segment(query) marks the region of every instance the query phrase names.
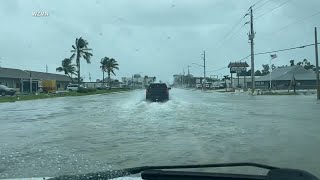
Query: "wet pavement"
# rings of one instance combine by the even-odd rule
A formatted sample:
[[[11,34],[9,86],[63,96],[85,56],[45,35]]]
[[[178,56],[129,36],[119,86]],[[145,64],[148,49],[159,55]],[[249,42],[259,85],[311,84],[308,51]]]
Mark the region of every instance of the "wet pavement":
[[[315,96],[251,96],[239,93],[217,93],[176,89],[172,89],[169,102],[163,103],[152,103],[144,101],[144,90],[122,93],[74,97],[66,97],[0,104],[0,178],[39,177],[84,173],[146,165],[165,165],[237,162],[243,161],[261,163],[277,166],[304,169],[320,177],[320,160],[319,156],[320,142],[320,102],[315,100]]]

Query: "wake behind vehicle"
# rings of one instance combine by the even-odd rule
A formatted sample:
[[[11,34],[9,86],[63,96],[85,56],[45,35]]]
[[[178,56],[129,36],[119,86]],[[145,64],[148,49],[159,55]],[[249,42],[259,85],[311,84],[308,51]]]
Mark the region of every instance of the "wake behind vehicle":
[[[156,102],[162,101],[166,101],[169,100],[169,90],[172,88],[168,88],[166,84],[164,83],[151,83],[146,89],[146,100]]]
[[[4,85],[0,85],[0,95],[2,96],[9,95],[13,96],[16,92],[16,90],[12,88],[10,88]]]

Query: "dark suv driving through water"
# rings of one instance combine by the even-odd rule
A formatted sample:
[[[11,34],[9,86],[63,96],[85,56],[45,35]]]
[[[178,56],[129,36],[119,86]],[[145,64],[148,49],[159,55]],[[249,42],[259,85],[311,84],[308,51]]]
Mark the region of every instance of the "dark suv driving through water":
[[[172,88],[168,88],[166,84],[164,83],[153,83],[149,85],[146,90],[146,100],[155,102],[160,101],[165,101],[169,100],[169,90]]]

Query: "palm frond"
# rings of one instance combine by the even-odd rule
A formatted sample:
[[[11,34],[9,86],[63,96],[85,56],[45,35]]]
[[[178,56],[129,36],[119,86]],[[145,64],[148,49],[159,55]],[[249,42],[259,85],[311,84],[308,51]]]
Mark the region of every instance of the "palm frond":
[[[116,75],[113,70],[114,69],[111,69],[111,72],[115,77]]]
[[[84,55],[83,58],[85,59],[88,64],[90,64],[91,63],[90,56]]]
[[[81,38],[83,37],[80,37],[78,41],[78,48],[80,49],[87,48],[88,42],[85,40]]]
[[[75,51],[76,49],[76,48],[73,44],[72,47]]]
[[[69,52],[75,53],[76,51],[77,50],[72,50]]]
[[[60,72],[64,71],[63,67],[60,67],[56,68],[57,73],[58,72]]]
[[[92,49],[90,48],[83,48],[80,50],[87,51],[92,51]]]
[[[79,39],[77,37],[75,43],[75,44],[77,48],[79,47],[78,44]],[[80,37],[80,39],[81,39],[81,38]]]
[[[73,53],[71,57],[70,58],[70,59],[74,59],[75,55],[77,54]]]
[[[83,52],[86,56],[90,57],[94,55],[93,54],[88,52]]]

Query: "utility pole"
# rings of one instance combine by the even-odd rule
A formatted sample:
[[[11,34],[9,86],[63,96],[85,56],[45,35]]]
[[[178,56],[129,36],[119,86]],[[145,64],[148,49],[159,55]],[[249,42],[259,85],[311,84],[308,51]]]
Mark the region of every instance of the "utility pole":
[[[31,95],[32,91],[32,73],[30,72],[29,76],[30,74],[30,83],[29,86],[30,84],[30,89],[29,90]]]
[[[204,58],[206,58],[205,54],[205,50],[203,55],[204,67],[203,65],[204,69],[204,81],[206,77],[206,59]]]
[[[48,73],[48,67],[46,63],[46,73]]]
[[[89,80],[91,83],[91,75],[89,71]]]
[[[188,65],[188,78],[187,76],[188,80],[186,81],[188,81],[188,85],[186,86],[190,87],[190,65]]]
[[[132,75],[132,80],[131,85],[133,90],[134,87],[133,82],[134,84],[133,80],[134,82],[134,75]]]
[[[254,71],[255,73],[254,68],[254,40],[255,34],[253,26],[253,16],[252,7],[250,7],[250,29],[249,38],[251,46],[251,76],[252,88],[252,92],[256,91],[255,90],[255,82]]]
[[[185,71],[183,67],[183,79],[182,84],[184,87],[185,81],[184,83],[185,79]]]
[[[202,82],[202,90],[204,90],[204,82],[206,82],[206,64],[205,55],[205,51],[204,49],[203,58],[203,62],[204,74],[204,78]]]
[[[320,90],[319,75],[319,68],[318,53],[318,48],[317,33],[317,29],[315,26],[315,48],[316,64],[316,77],[317,83],[316,81],[317,89],[317,98],[319,101],[320,97]]]

